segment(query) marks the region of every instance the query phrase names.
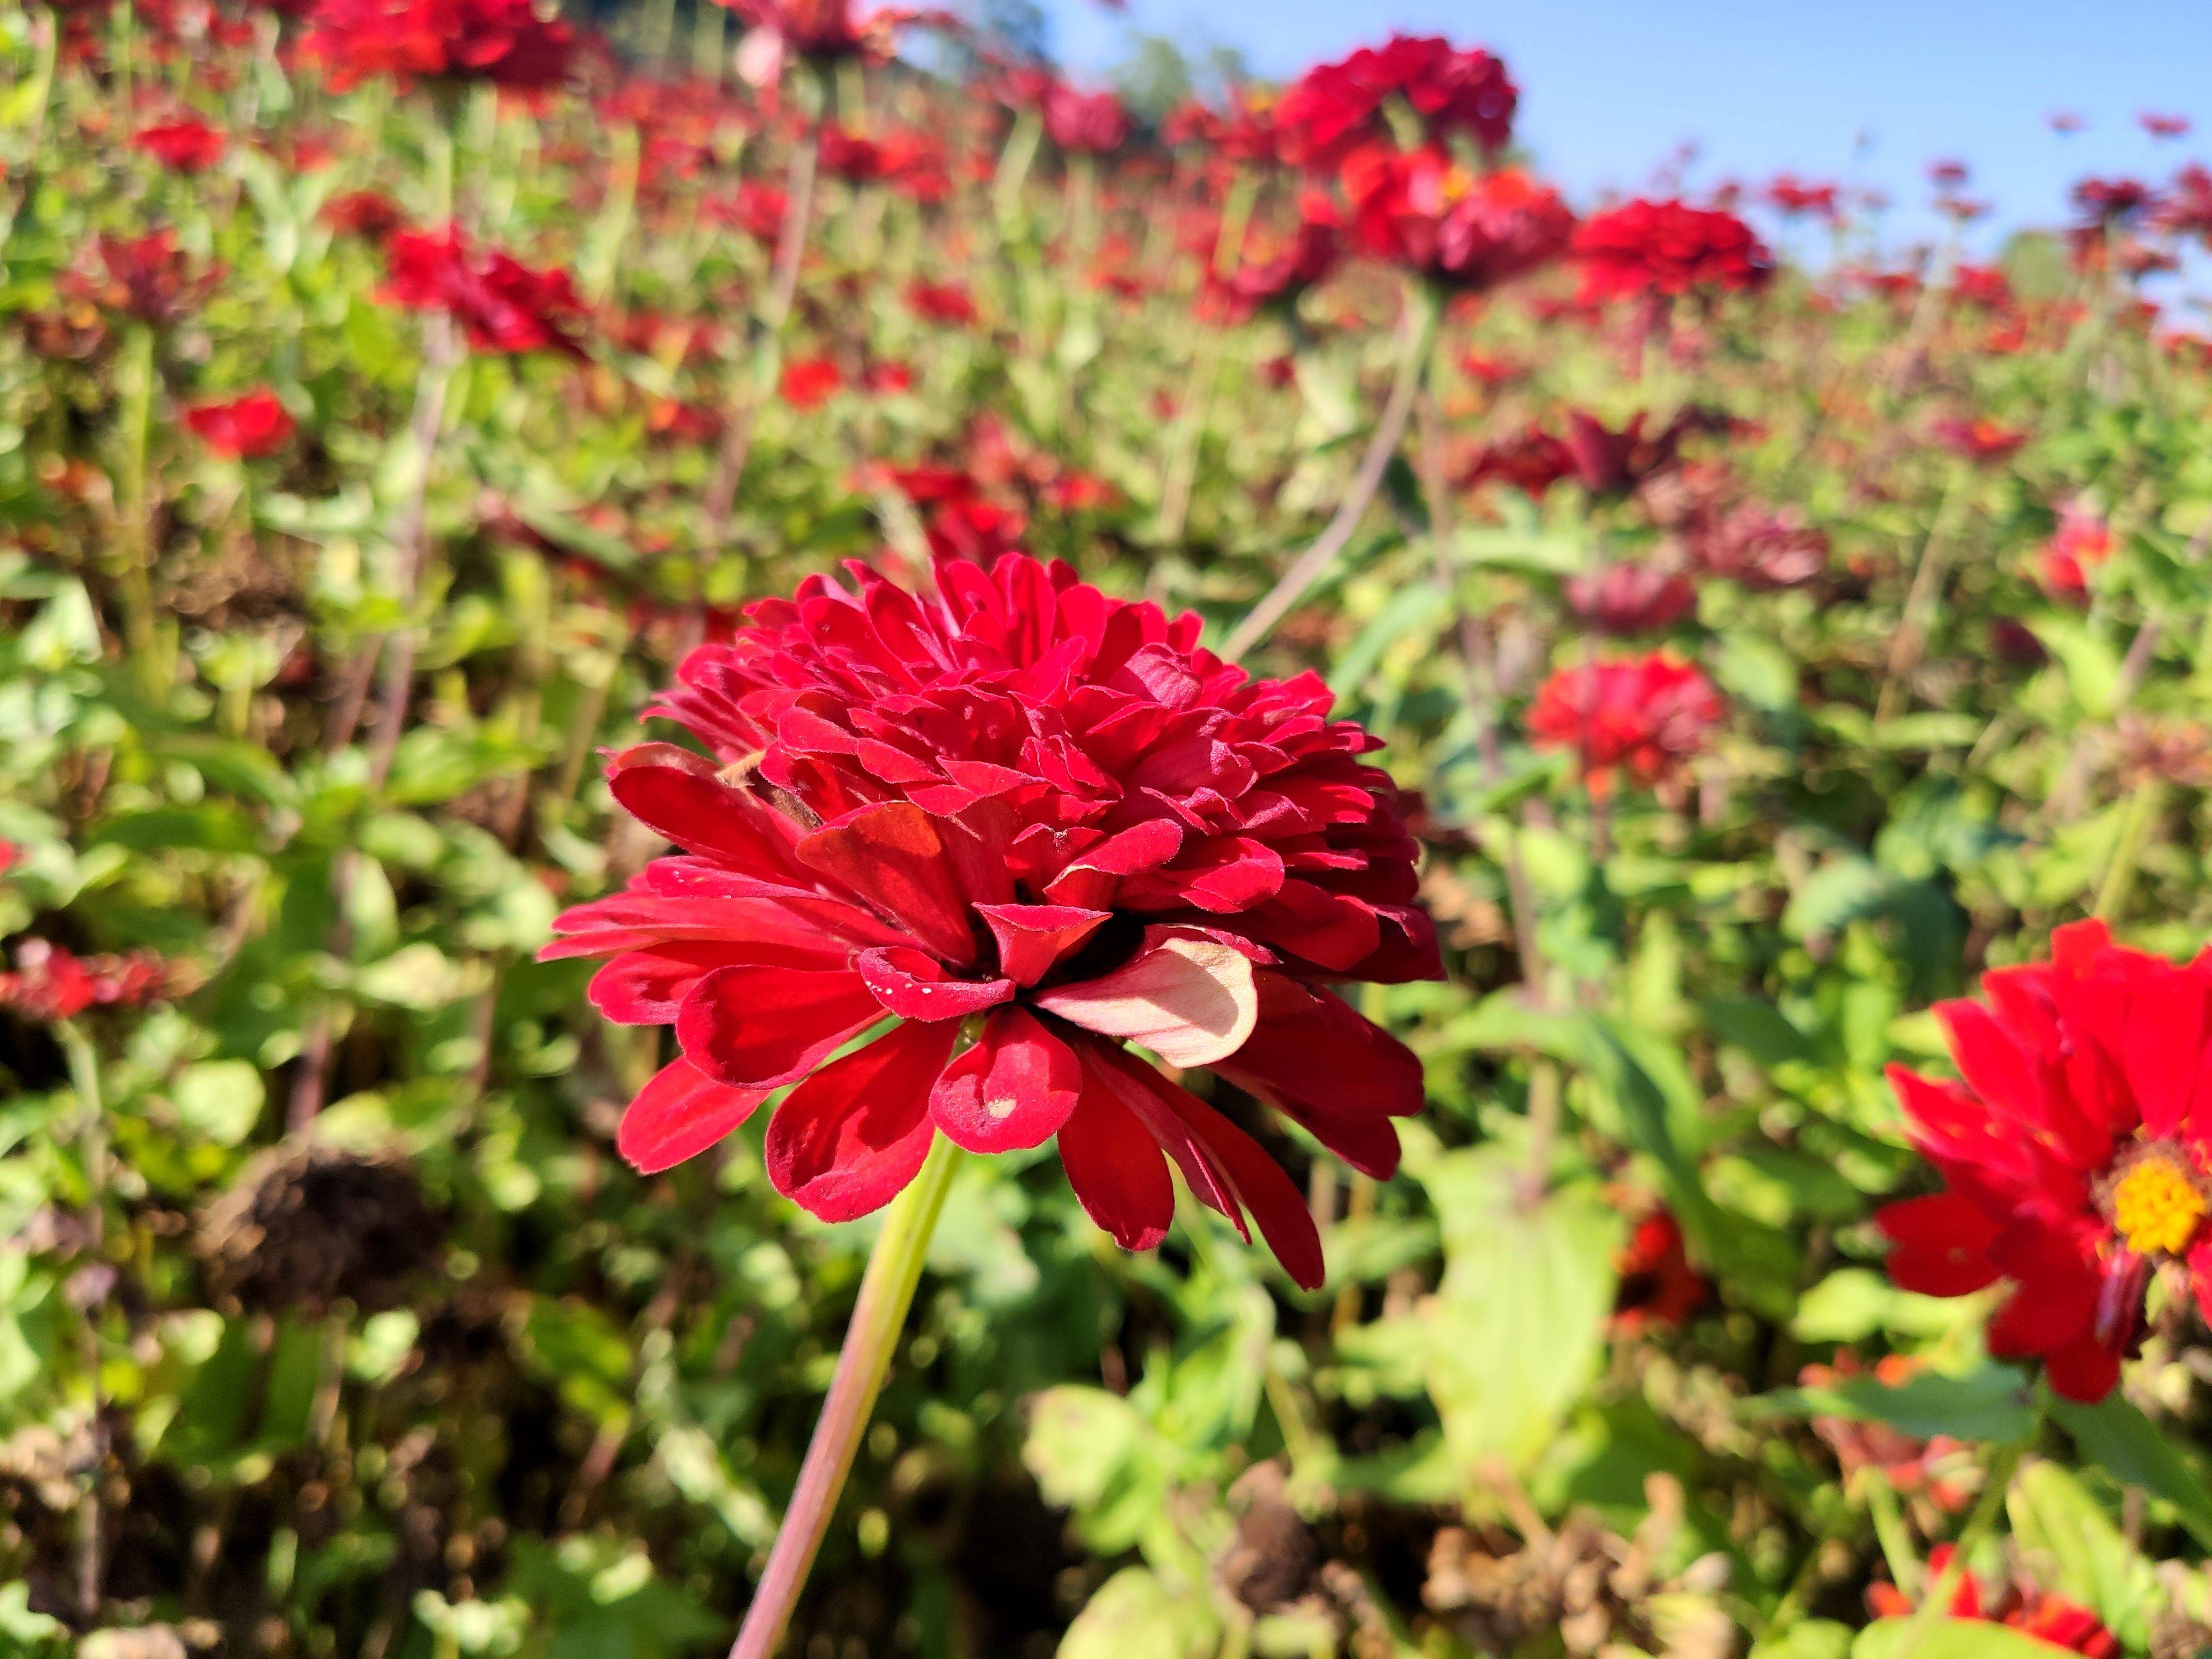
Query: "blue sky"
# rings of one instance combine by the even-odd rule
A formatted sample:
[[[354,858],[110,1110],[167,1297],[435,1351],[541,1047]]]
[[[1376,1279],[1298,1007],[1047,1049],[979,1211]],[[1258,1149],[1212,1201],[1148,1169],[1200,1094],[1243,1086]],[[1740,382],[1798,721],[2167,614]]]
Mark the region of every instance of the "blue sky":
[[[1977,240],[1989,245],[2004,228],[2059,219],[2067,185],[2086,173],[2133,173],[2157,182],[2189,158],[2212,154],[2212,7],[2201,0],[2127,0],[2094,8],[2084,0],[1698,0],[1669,5],[1646,0],[1388,1],[1374,7],[1340,0],[1134,0],[1118,15],[1088,0],[1046,0],[1057,55],[1074,71],[1098,73],[1125,55],[1131,26],[1190,43],[1237,46],[1257,73],[1279,77],[1399,27],[1489,46],[1504,56],[1522,90],[1519,133],[1548,173],[1576,195],[1639,186],[1680,143],[1700,145],[1692,185],[1733,175],[1759,183],[1778,170],[1856,179],[1886,190],[1897,203],[1891,240],[1929,234],[1923,169],[1931,158],[1957,157],[1975,169],[1971,191],[1996,209]],[[2191,116],[2198,130],[2180,142],[2154,143],[2134,118],[2144,109]],[[2043,118],[2057,108],[2081,112],[2089,127],[2069,139],[2051,133]]]

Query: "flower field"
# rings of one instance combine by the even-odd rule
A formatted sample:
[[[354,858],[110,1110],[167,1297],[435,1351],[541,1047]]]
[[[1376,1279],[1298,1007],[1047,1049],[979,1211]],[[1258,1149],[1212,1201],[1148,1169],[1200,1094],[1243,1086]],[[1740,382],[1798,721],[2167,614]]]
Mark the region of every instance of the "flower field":
[[[323,1659],[2197,1659],[2212,1649],[2212,350],[2160,279],[2212,239],[2212,179],[2166,116],[2160,177],[2087,179],[1986,263],[1960,253],[1980,208],[1962,167],[1929,169],[1942,246],[1904,249],[1850,189],[1786,175],[1686,195],[1571,200],[1514,142],[1511,68],[1478,47],[1396,36],[1295,78],[1158,108],[1068,82],[952,16],[769,0],[559,19],[523,0],[76,1],[0,17],[0,1656]]]

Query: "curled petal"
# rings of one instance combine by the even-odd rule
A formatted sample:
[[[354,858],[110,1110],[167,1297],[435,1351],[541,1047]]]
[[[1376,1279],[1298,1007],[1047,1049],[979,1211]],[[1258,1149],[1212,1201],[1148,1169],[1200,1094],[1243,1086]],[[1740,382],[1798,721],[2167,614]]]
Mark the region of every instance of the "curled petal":
[[[1140,1043],[1180,1067],[1207,1066],[1236,1052],[1250,1035],[1259,1014],[1253,964],[1244,953],[1204,935],[1171,928],[1152,929],[1146,946],[1126,965],[1097,979],[1057,988],[1035,997],[1036,1005],[1091,1031]]]
[[[1061,1130],[1076,1107],[1081,1075],[1074,1053],[1041,1022],[1020,1007],[1005,1007],[991,1013],[978,1042],[947,1064],[930,1096],[930,1111],[939,1127],[958,1146],[978,1153],[995,1153],[1036,1146]]]
[[[800,860],[862,896],[885,915],[912,930],[917,940],[946,962],[957,965],[973,961],[975,952],[967,898],[956,883],[944,828],[939,820],[909,802],[894,801],[864,806],[799,842],[796,850]]]
[[[706,1075],[737,1087],[773,1087],[802,1079],[835,1049],[884,1017],[882,1006],[858,974],[850,971],[812,972],[769,966],[720,968],[700,981],[685,998],[674,1024],[684,1055]]]
[[[1110,912],[1071,906],[1019,904],[995,904],[976,906],[999,945],[1001,970],[1018,985],[1026,987],[1036,983],[1061,959],[1081,946],[1110,915]]]
[[[872,1212],[896,1195],[920,1170],[934,1133],[927,1107],[931,1091],[950,1054],[958,1027],[951,1023],[907,1022],[875,1042],[817,1071],[787,1097],[770,1119],[763,1148],[768,1170],[777,1190],[824,1221],[845,1221]]]
[[[942,964],[922,951],[907,947],[888,947],[866,951],[854,958],[854,968],[883,1008],[902,1018],[921,1020],[958,1019],[1010,1000],[1015,994],[1015,982],[1005,978],[969,981],[951,977]]]

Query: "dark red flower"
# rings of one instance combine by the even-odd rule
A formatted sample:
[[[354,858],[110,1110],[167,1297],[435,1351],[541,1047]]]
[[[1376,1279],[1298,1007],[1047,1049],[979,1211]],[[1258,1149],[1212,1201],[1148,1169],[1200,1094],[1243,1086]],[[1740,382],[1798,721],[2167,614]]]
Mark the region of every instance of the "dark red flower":
[[[972,325],[977,321],[979,313],[971,294],[964,285],[956,283],[937,283],[918,279],[908,284],[905,293],[906,304],[916,315],[927,320],[960,325]]]
[[[390,273],[380,297],[410,310],[447,312],[461,324],[471,346],[481,351],[511,355],[546,349],[580,357],[585,354],[569,329],[585,315],[585,307],[567,272],[532,269],[500,249],[474,246],[456,225],[440,232],[404,231],[391,235],[386,248]]]
[[[1284,160],[1292,165],[1324,170],[1336,166],[1354,147],[1389,136],[1384,106],[1392,96],[1402,98],[1421,120],[1427,139],[1438,144],[1457,132],[1471,136],[1484,149],[1495,152],[1507,143],[1518,94],[1502,62],[1481,49],[1458,50],[1442,38],[1395,36],[1379,48],[1360,48],[1341,60],[1314,66],[1285,90],[1271,112]]]
[[[779,395],[793,408],[804,410],[817,407],[843,386],[842,375],[836,362],[828,356],[797,357],[784,363],[779,383]]]
[[[258,388],[232,401],[201,403],[186,408],[184,416],[186,426],[216,453],[237,459],[264,459],[283,447],[295,430],[296,422],[275,394],[266,388]]]
[[[2158,228],[2172,235],[2191,238],[2212,246],[2212,172],[2193,161],[2179,169],[2161,198],[2155,213]]]
[[[1707,732],[1724,718],[1727,707],[1701,669],[1664,651],[1632,659],[1586,664],[1556,672],[1540,686],[1528,715],[1528,727],[1537,746],[1569,749],[1577,753],[1583,778],[1595,795],[1610,793],[1622,771],[1635,783],[1650,786],[1674,781],[1684,763],[1705,749]]]
[[[1706,295],[1758,289],[1770,281],[1775,268],[1771,254],[1748,226],[1731,213],[1690,207],[1678,200],[1638,199],[1589,217],[1574,234],[1573,252],[1583,268],[1582,299],[1593,303],[1623,298],[1675,298],[1689,295]]]
[[[1656,433],[1646,434],[1647,413],[1639,411],[1621,429],[1614,430],[1582,410],[1569,410],[1564,442],[1573,460],[1575,476],[1589,495],[1601,497],[1625,496],[1677,464],[1682,442],[1692,434],[1726,428],[1726,419],[1695,407],[1683,410]]]
[[[1988,1347],[2002,1358],[2042,1358],[2051,1385],[2065,1398],[2094,1401],[2109,1394],[2138,1337],[2148,1279],[2163,1273],[2205,1308],[2212,1305],[2212,1230],[2203,1226],[2212,1160],[2212,1097],[2199,1097],[2212,1066],[2212,952],[2185,965],[2114,944],[2100,921],[2058,929],[2050,962],[1990,971],[1981,981],[1985,1000],[1938,1005],[1962,1082],[1937,1082],[1894,1066],[1890,1071],[1914,1146],[1942,1175],[1945,1192],[1886,1206],[1875,1218],[1893,1245],[1888,1270],[1900,1287],[1936,1296],[1964,1296],[2008,1280],[2014,1291],[1989,1323]]]
[[[1134,1041],[1175,1067],[1205,1067],[1285,1114],[1360,1170],[1386,1177],[1397,1161],[1391,1118],[1421,1109],[1419,1063],[1322,982],[1434,977],[1442,971],[1395,787],[1361,758],[1376,740],[1327,714],[1330,695],[1317,678],[1255,682],[1198,647],[1200,619],[1108,598],[1059,566],[1012,554],[991,567],[939,561],[936,599],[918,599],[855,565],[856,592],[811,577],[793,599],[761,602],[735,640],[695,650],[654,713],[683,724],[714,756],[650,744],[615,757],[608,775],[617,800],[684,851],[647,866],[624,891],[565,913],[547,956],[612,955],[591,993],[604,1013],[628,1023],[673,1025],[682,1053],[629,1107],[618,1143],[641,1169],[664,1169],[731,1133],[776,1088],[796,1083],[767,1128],[766,1164],[778,1189],[823,1218],[847,1219],[880,1206],[912,1178],[939,1130],[976,1152],[1057,1144],[1078,1200],[1127,1248],[1157,1245],[1172,1218],[1171,1156],[1194,1195],[1238,1224],[1249,1213],[1299,1284],[1321,1282],[1320,1243],[1301,1191],[1241,1127],[1122,1046]],[[890,1030],[842,1060],[828,1057],[890,1019]]]
[[[2185,115],[2144,112],[2138,114],[2138,122],[2148,134],[2157,139],[2174,139],[2185,137],[2191,131],[2191,122]]]
[[[1813,217],[1832,225],[1840,219],[1840,186],[1833,182],[1813,182],[1800,179],[1791,173],[1777,174],[1760,193],[1768,204],[1787,217]]]
[[[1082,92],[1055,80],[1044,92],[1041,105],[1045,133],[1059,149],[1074,153],[1104,155],[1118,149],[1127,142],[1132,129],[1129,115],[1119,99],[1110,91]]]
[[[1487,446],[1478,451],[1461,477],[1462,486],[1471,489],[1493,478],[1511,485],[1534,498],[1540,498],[1555,483],[1577,474],[1574,453],[1557,436],[1533,426],[1521,433]]]
[[[404,227],[407,222],[404,210],[388,196],[373,190],[359,190],[335,195],[325,206],[321,217],[334,229],[357,234],[373,242],[382,243],[395,231]]]
[[[1209,298],[1231,320],[1245,320],[1268,306],[1292,306],[1300,295],[1328,278],[1340,261],[1344,247],[1342,219],[1333,201],[1317,191],[1300,192],[1297,222],[1288,235],[1271,242],[1264,231],[1255,230],[1235,269],[1224,278],[1209,267],[1206,280]]]
[[[740,182],[732,196],[711,198],[705,204],[711,216],[736,226],[758,242],[771,246],[777,241],[788,211],[788,199],[785,191],[771,185],[750,179]]]
[[[194,270],[170,230],[161,229],[132,240],[100,234],[57,283],[64,298],[86,302],[159,326],[173,323],[193,310],[214,285],[215,273]]]
[[[404,83],[417,78],[486,81],[503,88],[526,91],[548,89],[565,79],[577,46],[574,30],[564,21],[541,14],[534,0],[319,0],[300,46],[304,55],[324,64],[333,88],[343,90],[374,76],[392,76]]]
[[[1355,238],[1366,253],[1460,289],[1486,289],[1527,274],[1565,251],[1574,231],[1574,216],[1554,191],[1514,168],[1472,174],[1441,149],[1425,149],[1407,153],[1381,143],[1354,149],[1343,164],[1341,178],[1352,206]]]
[[[133,147],[152,156],[167,169],[185,174],[198,173],[220,162],[228,148],[228,138],[223,131],[194,118],[186,117],[141,129],[132,138]]]
[[[1631,1337],[1660,1328],[1680,1327],[1705,1304],[1711,1288],[1689,1261],[1681,1226],[1672,1213],[1662,1208],[1643,1217],[1615,1261],[1619,1283],[1612,1328],[1616,1335]]]
[[[167,1000],[181,988],[178,969],[155,954],[143,951],[81,957],[45,939],[27,939],[16,948],[16,969],[0,973],[0,1008],[32,1022],[47,1023],[72,1018],[95,1007],[125,1007]]]
[[[1597,632],[1617,635],[1659,631],[1671,626],[1692,609],[1696,602],[1696,587],[1685,577],[1650,563],[1625,561],[1611,563],[1598,573],[1577,576],[1565,585],[1569,610],[1577,619]]]

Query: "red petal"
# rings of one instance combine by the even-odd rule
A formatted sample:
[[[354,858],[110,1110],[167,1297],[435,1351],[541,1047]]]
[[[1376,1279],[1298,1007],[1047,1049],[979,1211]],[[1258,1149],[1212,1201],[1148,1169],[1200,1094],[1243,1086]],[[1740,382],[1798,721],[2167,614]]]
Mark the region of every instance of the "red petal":
[[[968,900],[955,884],[944,833],[936,820],[913,804],[898,800],[862,807],[797,843],[796,853],[806,865],[839,881],[909,928],[921,943],[947,962],[959,966],[973,960],[975,953]]]
[[[1234,1054],[1214,1067],[1244,1088],[1297,1115],[1306,1109],[1328,1113],[1407,1116],[1418,1115],[1426,1104],[1422,1063],[1404,1044],[1332,994],[1264,969],[1254,974],[1258,1014],[1251,1036]]]
[[[850,971],[813,972],[766,966],[743,965],[716,969],[695,986],[678,1011],[675,1029],[684,1055],[708,1076],[738,1087],[772,1087],[803,1078],[836,1048],[883,1018],[883,1009],[860,975]]]
[[[1085,1066],[1076,1108],[1058,1133],[1058,1150],[1072,1190],[1090,1218],[1127,1250],[1149,1250],[1165,1237],[1174,1214],[1174,1189],[1166,1159],[1150,1132],[1091,1068]]]
[[[1111,915],[1109,911],[1061,905],[994,904],[975,906],[991,930],[1000,947],[1001,971],[1020,987],[1034,985],[1061,959],[1081,945]]]
[[[1249,1036],[1258,1015],[1252,963],[1238,951],[1197,933],[1164,927],[1148,930],[1146,946],[1123,967],[1097,979],[1061,987],[1036,996],[1036,1004],[1087,1030],[1140,1042],[1177,1066],[1206,1066],[1235,1053]]]
[[[768,880],[787,884],[794,874],[786,846],[771,840],[754,821],[764,810],[747,792],[688,769],[659,763],[623,764],[619,757],[607,776],[614,799],[642,823],[689,851],[708,856],[726,866]]]
[[[610,1020],[627,1024],[666,1024],[673,1022],[685,996],[699,980],[715,969],[763,960],[763,947],[705,941],[670,943],[623,952],[602,967],[590,982],[587,994],[593,1005]],[[790,954],[779,951],[772,952],[778,961],[789,964]],[[817,958],[820,967],[830,967],[830,958]]]
[[[1972,1294],[1996,1282],[2002,1274],[1988,1254],[1997,1231],[1968,1202],[1953,1194],[1946,1194],[1887,1205],[1875,1213],[1875,1224],[1895,1244],[1887,1262],[1890,1278],[1902,1289],[1926,1295],[1953,1297]]]
[[[648,1082],[625,1109],[617,1133],[617,1149],[623,1158],[643,1174],[657,1173],[708,1149],[744,1123],[766,1097],[767,1091],[738,1089],[715,1083],[680,1057],[665,1066]]]
[[[2206,992],[2203,977],[2194,970],[2162,965],[2142,975],[2130,1007],[2129,1041],[2118,1055],[2141,1112],[2145,1133],[2158,1139],[2178,1133],[2193,1097],[2198,1068],[2203,1054]]]
[[[1055,903],[1073,907],[1104,907],[1112,902],[1122,877],[1155,868],[1176,855],[1184,836],[1180,825],[1163,817],[1139,823],[1108,838],[1068,864],[1046,885],[1045,895]]]
[[[952,978],[938,960],[912,947],[887,947],[864,951],[854,958],[854,966],[883,1008],[902,1018],[921,1020],[956,1020],[1007,1001],[1016,994],[1012,980],[968,981]]]
[[[951,1023],[907,1022],[875,1042],[823,1068],[794,1090],[775,1111],[765,1138],[764,1154],[771,1179],[777,1190],[825,1221],[851,1220],[881,1207],[908,1183],[921,1169],[934,1133],[928,1112],[929,1092],[951,1052],[958,1028]]]
[[[991,1013],[980,1041],[945,1066],[930,1097],[930,1110],[939,1128],[961,1146],[978,1153],[995,1153],[1037,1146],[1061,1129],[1076,1107],[1081,1073],[1074,1053],[1027,1011],[1010,1006]]]
[[[2122,1358],[2118,1352],[2098,1343],[2094,1337],[2084,1336],[2045,1356],[2045,1375],[2053,1390],[2065,1399],[2092,1405],[2108,1396],[2118,1382]]]

